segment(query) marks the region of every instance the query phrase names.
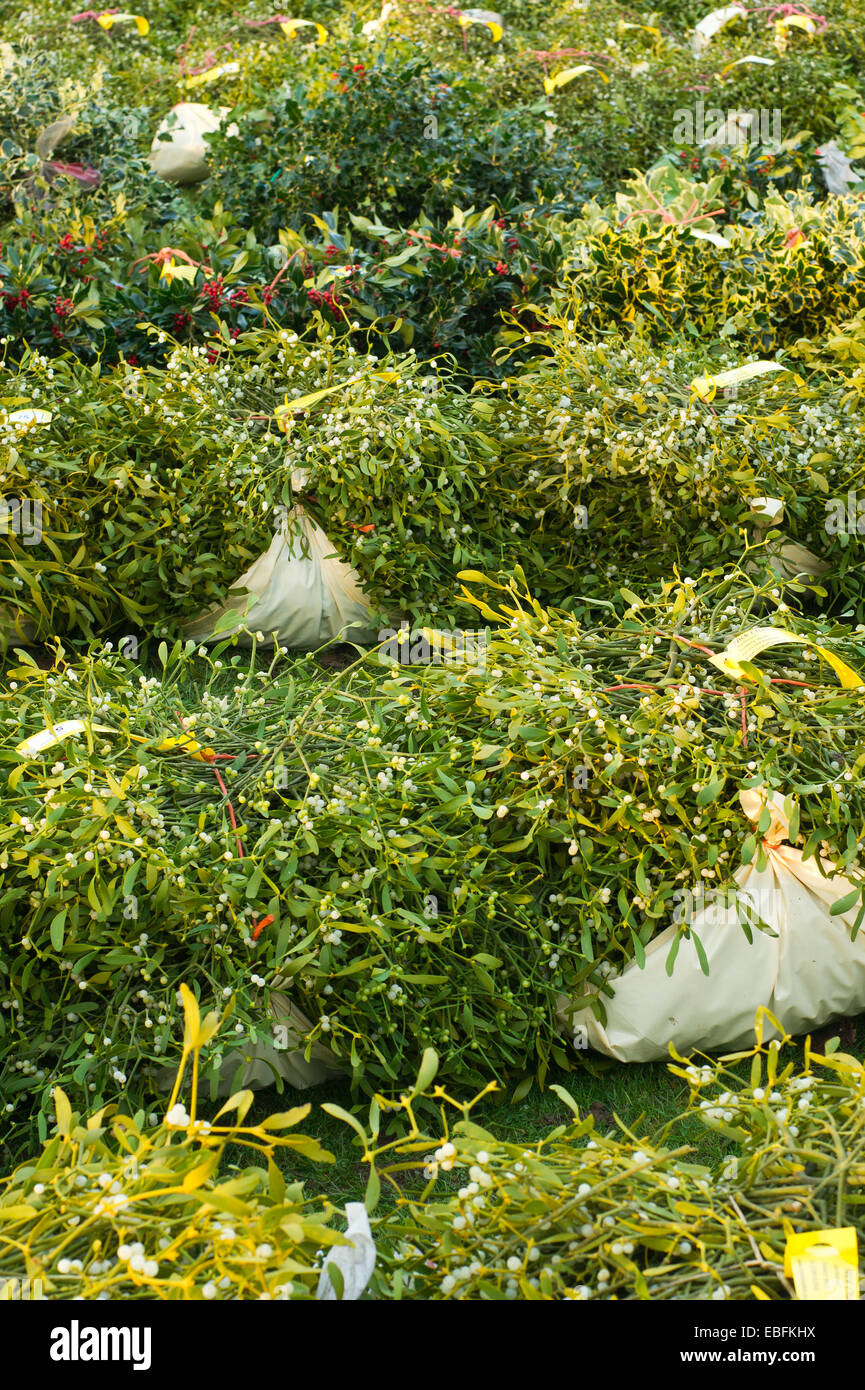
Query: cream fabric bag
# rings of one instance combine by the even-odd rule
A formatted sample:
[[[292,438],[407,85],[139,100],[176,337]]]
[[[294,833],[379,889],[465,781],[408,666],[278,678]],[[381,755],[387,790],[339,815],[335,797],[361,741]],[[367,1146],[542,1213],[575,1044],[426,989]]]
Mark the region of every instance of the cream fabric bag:
[[[800,580],[804,585],[813,580],[819,580],[830,572],[832,566],[805,546],[784,537],[770,553],[770,562],[775,573],[784,579]],[[759,537],[773,528],[778,528],[783,520],[785,508],[782,499],[765,497],[751,498],[750,507],[754,524]]]
[[[222,1065],[218,1095],[227,1095],[239,1089],[273,1086],[278,1075],[290,1086],[301,1090],[344,1075],[346,1069],[323,1044],[313,1043],[309,1060],[305,1056],[304,1036],[312,1027],[311,1022],[284,992],[274,991],[270,995],[272,1031],[272,1041],[259,1043],[246,1049],[238,1049],[225,1057]],[[235,1083],[235,1073],[242,1064],[244,1069],[240,1078]]]
[[[865,929],[852,942],[850,934],[859,906],[832,918],[829,907],[854,888],[826,859],[803,861],[800,851],[786,843],[789,826],[780,792],[767,797],[755,790],[739,793],[744,812],[756,824],[766,804],[772,820],[763,840],[767,867],[759,871],[754,860],[735,874],[741,898],[750,900],[777,937],[752,927],[753,943],[749,943],[734,908],[698,910],[692,922],[708,957],[709,975],[703,975],[694,945],[683,939],[671,976],[666,974],[665,961],[678,927],[669,928],[648,945],[644,969],[631,962],[613,983],[614,998],[605,1000],[607,1023],[602,1025],[587,1008],[571,1016],[565,996],[559,1000],[559,1018],[564,1032],[586,1029],[574,1041],[625,1062],[641,1062],[666,1057],[671,1042],[679,1052],[730,1050],[753,1043],[754,1016],[761,1005],[769,1009],[788,1033],[795,1035],[865,1009]]]
[[[278,1077],[296,1090],[302,1090],[345,1075],[348,1070],[324,1044],[313,1043],[308,1061],[305,1055],[306,1045],[303,1039],[313,1026],[310,1021],[285,993],[273,990],[270,997],[270,1012],[265,1021],[270,1030],[270,1040],[230,1051],[224,1058],[220,1069],[216,1095],[223,1098],[243,1089],[256,1089],[275,1085]],[[156,1074],[156,1083],[160,1090],[168,1093],[175,1083],[176,1067],[161,1067]]]
[[[181,102],[172,107],[168,117],[161,122],[152,143],[149,161],[151,169],[165,180],[180,185],[199,183],[208,177],[207,148],[205,136],[218,130],[230,108],[222,108],[217,112],[203,103]],[[228,134],[237,133],[237,126],[229,126]]]
[[[368,606],[356,572],[333,554],[333,546],[321,528],[309,518],[299,504],[294,507],[268,549],[235,584],[224,607],[216,607],[184,626],[184,638],[205,642],[219,640],[245,626],[254,632],[262,631],[269,640],[275,631],[278,642],[294,648],[313,650],[332,640],[362,640],[373,635]],[[226,620],[233,611],[239,619],[233,626]]]

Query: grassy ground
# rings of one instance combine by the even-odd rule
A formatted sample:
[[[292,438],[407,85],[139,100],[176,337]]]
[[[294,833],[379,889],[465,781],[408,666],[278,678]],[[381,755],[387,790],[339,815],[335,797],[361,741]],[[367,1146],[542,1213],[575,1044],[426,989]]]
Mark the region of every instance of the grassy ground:
[[[627,1065],[592,1056],[576,1072],[550,1072],[549,1081],[563,1086],[575,1099],[583,1115],[591,1110],[602,1133],[624,1127],[643,1137],[653,1136],[681,1114],[687,1103],[687,1086],[669,1072],[666,1062]],[[359,1142],[349,1126],[319,1108],[329,1102],[351,1110],[353,1103],[349,1083],[331,1082],[302,1092],[278,1093],[274,1087],[258,1092],[248,1123],[293,1104],[309,1102],[313,1109],[301,1128],[316,1137],[336,1157],[333,1165],[315,1164],[285,1153],[278,1159],[286,1173],[296,1180],[306,1180],[308,1193],[321,1193],[341,1208],[347,1201],[362,1200],[369,1167],[362,1162]],[[542,1092],[535,1085],[526,1097],[515,1104],[505,1091],[485,1098],[471,1114],[474,1121],[513,1142],[535,1143],[570,1117],[567,1109],[548,1085]],[[712,1166],[729,1148],[728,1141],[691,1118],[676,1127],[677,1142],[693,1144],[695,1160]],[[821,1049],[833,1037],[839,1038],[842,1050],[861,1056],[865,1053],[865,1015],[831,1025],[812,1036]],[[393,1202],[393,1194],[383,1186],[382,1203]],[[436,1118],[430,1115],[430,1133],[438,1134]],[[748,1063],[742,1063],[738,1069],[746,1076]]]

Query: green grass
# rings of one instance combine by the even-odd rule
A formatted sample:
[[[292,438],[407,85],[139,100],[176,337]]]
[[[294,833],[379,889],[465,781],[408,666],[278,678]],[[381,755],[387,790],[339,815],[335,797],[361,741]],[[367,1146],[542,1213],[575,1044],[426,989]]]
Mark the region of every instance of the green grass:
[[[665,1062],[626,1065],[591,1055],[575,1072],[551,1071],[544,1091],[534,1086],[527,1096],[515,1104],[505,1090],[484,1098],[472,1112],[473,1120],[510,1142],[535,1143],[570,1118],[570,1113],[548,1084],[561,1084],[576,1101],[583,1116],[595,1105],[595,1124],[603,1133],[624,1127],[644,1138],[656,1134],[685,1111],[689,1088],[670,1072]],[[335,1157],[334,1165],[315,1164],[284,1151],[276,1159],[290,1178],[305,1181],[308,1193],[325,1195],[337,1206],[362,1199],[369,1167],[362,1162],[359,1141],[348,1125],[319,1108],[329,1102],[350,1111],[356,1104],[348,1082],[330,1082],[302,1092],[279,1092],[273,1087],[258,1092],[248,1123],[293,1104],[310,1102],[312,1112],[299,1128],[317,1138]],[[712,1166],[730,1150],[730,1143],[691,1116],[676,1127],[676,1142],[693,1144],[695,1161]],[[821,1030],[820,1038],[841,1037],[841,1049],[862,1057],[865,1052],[865,1015]],[[428,1113],[428,1133],[437,1138],[439,1131],[438,1116]],[[799,1063],[802,1057],[804,1038],[786,1057]],[[386,1138],[397,1137],[399,1120],[392,1116]],[[382,1190],[382,1204],[391,1204],[395,1196],[385,1183]],[[745,1079],[749,1073],[747,1061],[733,1069]],[[229,1161],[242,1161],[240,1152],[228,1155]]]

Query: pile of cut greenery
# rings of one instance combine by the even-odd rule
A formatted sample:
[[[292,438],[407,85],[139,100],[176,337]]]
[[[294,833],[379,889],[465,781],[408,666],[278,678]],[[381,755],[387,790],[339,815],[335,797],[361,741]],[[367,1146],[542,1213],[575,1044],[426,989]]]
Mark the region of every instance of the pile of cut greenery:
[[[635,957],[672,918],[679,890],[703,881],[727,890],[737,867],[762,852],[738,805],[743,787],[783,793],[806,858],[822,852],[862,891],[859,844],[865,831],[861,729],[865,638],[845,625],[793,615],[779,588],[762,587],[741,572],[666,583],[659,595],[624,593],[628,616],[597,629],[543,608],[517,583],[467,593],[486,625],[454,652],[449,634],[428,632],[430,665],[402,665],[392,652],[363,659],[323,684],[309,661],[284,664],[278,652],[263,670],[224,643],[213,652],[161,647],[159,676],[134,678],[128,660],[105,652],[43,672],[28,659],[12,669],[3,704],[8,751],[1,754],[8,822],[0,837],[3,1044],[7,1089],[24,1121],[56,1081],[86,1087],[103,1100],[119,1077],[134,1095],[168,1044],[179,981],[203,978],[236,997],[238,1041],[267,1037],[267,990],[284,987],[312,1021],[307,1040],[325,1042],[364,1090],[398,1088],[429,1045],[442,1050],[442,1077],[467,1086],[569,1064],[555,1014],[558,997],[589,999],[602,1014],[607,976]],[[733,678],[711,662],[736,635],[759,625],[784,629],[807,645],[774,648]],[[685,922],[675,948],[703,950]],[[846,664],[847,689],[819,650]]]
[[[801,1064],[778,1044],[760,1045],[761,1018],[755,1049],[718,1062],[679,1058],[669,1069],[690,1087],[688,1110],[653,1136],[641,1130],[602,1135],[561,1086],[555,1088],[575,1117],[533,1145],[516,1143],[475,1123],[471,1104],[442,1104],[442,1135],[436,1142],[418,1128],[411,1099],[402,1103],[409,1134],[386,1145],[371,1134],[365,1149],[396,1193],[398,1210],[379,1230],[393,1239],[375,1283],[378,1297],[459,1300],[789,1300],[797,1298],[786,1251],[789,1236],[845,1226],[864,1232],[858,1189],[865,1172],[862,1126],[865,1074],[861,1061],[846,1054],[816,1055],[807,1047]],[[729,1154],[712,1166],[700,1162],[683,1131],[694,1119],[722,1138]],[[399,1185],[424,1153],[428,1186],[420,1196],[405,1196]],[[457,1192],[442,1192],[442,1172],[449,1183],[462,1182]]]

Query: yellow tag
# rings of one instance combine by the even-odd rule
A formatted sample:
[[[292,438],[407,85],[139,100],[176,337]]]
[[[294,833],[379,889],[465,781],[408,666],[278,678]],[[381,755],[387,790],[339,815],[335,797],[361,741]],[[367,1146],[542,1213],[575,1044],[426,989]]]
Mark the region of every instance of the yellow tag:
[[[690,389],[705,402],[713,399],[717,390],[736,385],[768,372],[783,371],[790,371],[791,369],[772,361],[761,360],[722,373],[694,378],[690,384]]]
[[[788,1237],[785,1253],[784,1267],[785,1275],[793,1277],[797,1297],[804,1301],[836,1301],[859,1300],[859,1284],[857,1234],[855,1228],[835,1228],[814,1232],[795,1234]]]
[[[193,88],[197,86],[208,84],[222,77],[235,75],[240,72],[240,62],[235,61],[205,70],[204,72],[186,78],[184,84],[188,88]]]
[[[588,64],[581,64],[572,68],[564,70],[552,76],[544,77],[544,84],[545,93],[549,95],[568,84],[578,76],[586,73],[593,72],[602,77],[604,81],[609,81],[607,75],[592,65]]]
[[[214,757],[215,750],[208,747],[203,747],[187,735],[166,737],[156,747],[156,751],[169,751],[176,748],[197,760],[208,762]]]
[[[82,720],[67,720],[59,722],[51,728],[46,728],[30,736],[16,747],[16,752],[23,757],[32,758],[61,742],[63,738],[78,735],[86,731],[89,726]],[[107,733],[116,731],[106,726],[90,725],[93,730]]]
[[[119,13],[111,14],[107,13],[97,17],[97,22],[107,33],[115,24],[133,21],[140,36],[145,37],[149,31],[149,22],[144,16],[128,13]]]
[[[743,660],[750,662],[757,656],[769,648],[786,643],[810,646],[820,655],[835,672],[844,688],[853,689],[865,684],[865,680],[833,653],[815,643],[809,638],[785,630],[766,627],[753,629],[734,638],[726,650],[710,659],[711,663],[724,674],[738,680],[746,679],[740,664]]]
[[[501,16],[492,12],[481,10],[468,10],[456,14],[457,21],[464,31],[473,23],[485,25],[489,30],[494,42],[500,41],[503,35],[503,27],[501,21]]]
[[[299,28],[311,26],[317,29],[318,43],[323,44],[328,36],[328,32],[324,26],[317,22],[304,19],[287,19],[280,21],[279,26],[286,38],[293,38]]]
[[[748,55],[738,59],[722,68],[722,75],[726,75],[730,71],[740,65],[757,65],[774,66],[777,61],[765,57],[752,55]]]
[[[38,425],[50,423],[52,419],[51,412],[39,409],[27,409],[14,412],[7,417],[7,424],[13,424],[19,429],[26,429]]]
[[[59,722],[51,728],[46,728],[30,736],[17,746],[16,752],[23,757],[32,758],[61,742],[65,737],[76,737],[87,730],[114,734],[119,731],[108,726],[86,723],[80,720],[67,720]],[[166,737],[156,747],[156,751],[169,751],[176,748],[199,761],[210,762],[216,753],[214,749],[200,745],[188,735]],[[143,736],[129,734],[130,739],[144,744],[149,741]]]

